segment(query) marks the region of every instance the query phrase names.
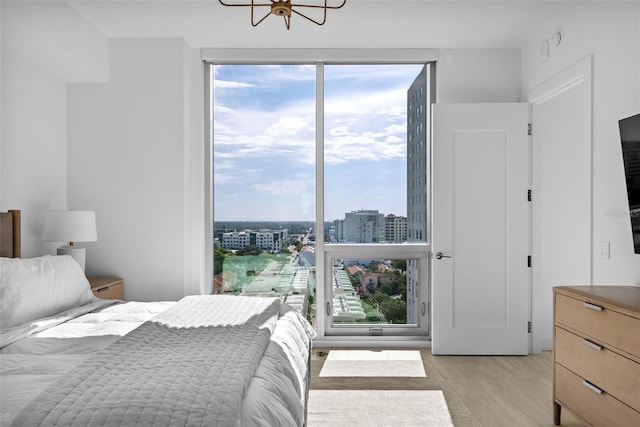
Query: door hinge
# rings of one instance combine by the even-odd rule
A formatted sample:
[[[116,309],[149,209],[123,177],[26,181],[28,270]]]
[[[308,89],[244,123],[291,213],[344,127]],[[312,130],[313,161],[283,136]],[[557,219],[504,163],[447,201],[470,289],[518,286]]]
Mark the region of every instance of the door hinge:
[[[532,200],[532,191],[533,190],[529,189],[527,191],[527,199],[530,203]]]
[[[528,123],[527,128],[527,135],[530,136],[532,135],[532,124],[530,123]]]
[[[527,258],[527,267],[529,267],[529,269],[532,265],[532,258],[530,254]]]
[[[527,325],[527,332],[530,333],[532,332],[532,323],[529,321]]]

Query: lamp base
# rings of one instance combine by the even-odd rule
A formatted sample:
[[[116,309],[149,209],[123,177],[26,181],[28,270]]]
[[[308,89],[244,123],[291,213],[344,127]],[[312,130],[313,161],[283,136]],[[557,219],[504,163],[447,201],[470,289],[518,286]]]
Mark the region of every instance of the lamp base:
[[[65,245],[57,248],[57,255],[70,255],[80,266],[84,274],[85,270],[86,248],[69,245]]]

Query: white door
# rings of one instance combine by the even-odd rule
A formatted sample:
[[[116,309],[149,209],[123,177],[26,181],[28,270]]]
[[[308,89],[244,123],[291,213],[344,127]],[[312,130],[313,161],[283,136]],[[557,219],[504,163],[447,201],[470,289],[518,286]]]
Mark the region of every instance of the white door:
[[[433,354],[528,354],[528,335],[530,276],[528,264],[530,232],[530,210],[527,194],[529,186],[529,169],[528,104],[436,104],[433,109],[432,268],[432,350]]]

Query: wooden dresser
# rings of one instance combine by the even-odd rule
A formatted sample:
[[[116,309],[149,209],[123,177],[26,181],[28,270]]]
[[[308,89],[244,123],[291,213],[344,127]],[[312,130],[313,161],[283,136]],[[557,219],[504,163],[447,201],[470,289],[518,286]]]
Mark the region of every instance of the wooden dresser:
[[[640,287],[626,286],[563,286],[554,288],[554,423],[559,426],[562,407],[568,409],[594,426],[640,426]]]

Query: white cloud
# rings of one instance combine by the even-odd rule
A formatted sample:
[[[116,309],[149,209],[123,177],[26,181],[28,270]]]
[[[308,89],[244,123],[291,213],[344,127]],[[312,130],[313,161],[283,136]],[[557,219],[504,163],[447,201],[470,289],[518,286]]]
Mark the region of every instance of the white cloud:
[[[342,163],[359,160],[379,160],[404,157],[406,153],[406,114],[405,110],[406,94],[386,90],[373,93],[346,93],[341,97],[327,99],[326,111],[325,161]],[[244,107],[235,109],[225,105],[216,106],[215,142],[216,146],[227,146],[227,150],[219,157],[232,158],[241,158],[249,155],[266,156],[294,156],[296,160],[311,164],[315,163],[314,143],[315,139],[315,105],[308,102],[291,104],[273,111],[252,110]]]
[[[383,90],[359,91],[353,91],[342,93],[338,96],[329,97],[325,99],[325,111],[333,115],[338,115],[353,114],[357,115],[372,114],[386,114],[394,116],[405,114],[406,98],[406,92],[390,89]]]
[[[272,157],[285,157],[308,164],[313,164],[315,160],[315,121],[314,104],[307,102],[297,102],[271,112],[243,107],[234,109],[227,106],[216,106],[214,128],[214,144],[219,159],[257,157],[263,158]]]
[[[402,158],[406,156],[406,111],[403,104],[399,104],[397,94],[384,91],[374,94],[366,94],[362,96],[350,96],[333,103],[331,99],[325,110],[327,114],[326,120],[328,129],[325,134],[325,161],[331,163],[341,163],[360,160],[383,160],[393,158]]]
[[[293,136],[306,131],[315,132],[313,117],[305,116],[284,116],[278,118],[277,121],[270,125],[265,131],[266,134],[274,138],[280,138],[286,136]]]
[[[255,87],[255,85],[243,82],[234,81],[230,81],[220,80],[216,79],[215,81],[214,79],[214,88],[217,89],[227,89],[244,88],[248,88]]]
[[[257,191],[270,193],[276,195],[297,196],[311,194],[314,192],[314,184],[313,179],[287,178],[287,179],[267,181],[256,184],[252,187]]]
[[[312,64],[284,65],[271,64],[259,65],[258,67],[268,70],[268,75],[259,75],[260,83],[265,79],[271,83],[287,81],[315,81],[315,70],[316,66]]]
[[[374,161],[385,160],[395,158],[404,158],[406,155],[406,147],[403,141],[392,135],[386,135],[382,133],[365,132],[356,136],[351,136],[347,138],[330,138],[325,140],[325,162],[330,163],[342,163],[359,160]]]

